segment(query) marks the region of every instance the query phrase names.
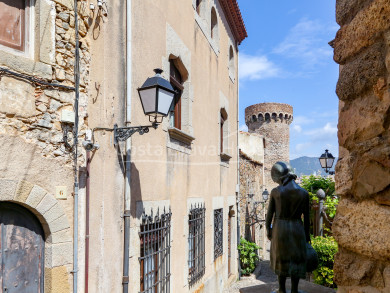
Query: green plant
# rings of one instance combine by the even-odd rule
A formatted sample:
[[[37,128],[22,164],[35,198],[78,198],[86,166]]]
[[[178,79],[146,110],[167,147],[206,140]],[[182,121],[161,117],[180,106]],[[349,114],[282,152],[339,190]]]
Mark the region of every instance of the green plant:
[[[333,280],[334,275],[333,271],[334,257],[338,250],[338,246],[336,242],[333,237],[324,237],[318,236],[316,237],[312,237],[311,242],[312,246],[316,251],[318,255],[319,264],[317,269],[313,272],[314,282],[317,284],[333,288],[336,286]]]
[[[259,258],[257,254],[257,250],[262,248],[259,246],[252,242],[248,241],[245,239],[241,237],[240,239],[240,243],[238,246],[238,250],[240,255],[241,269],[241,273],[244,275],[249,275],[255,270],[256,266],[256,262],[257,262]]]
[[[310,203],[314,202],[318,202],[318,197],[317,199],[316,193],[319,189],[323,189],[324,190],[326,195],[329,196],[334,196],[335,192],[335,183],[331,177],[326,177],[310,175],[311,176],[302,176],[300,186],[308,191],[308,192],[310,196]]]
[[[310,198],[310,205],[312,206],[318,204],[319,200],[316,194],[319,189],[324,189],[326,196],[324,202],[325,211],[329,220],[332,221],[336,214],[336,209],[339,202],[338,196],[334,194],[335,192],[335,183],[331,177],[326,177],[310,175],[311,176],[302,176],[300,186],[308,191]],[[314,220],[314,208],[311,211],[311,231],[313,231],[313,225],[317,224],[313,222]],[[328,224],[328,228],[324,223],[324,231],[328,234],[332,234]]]

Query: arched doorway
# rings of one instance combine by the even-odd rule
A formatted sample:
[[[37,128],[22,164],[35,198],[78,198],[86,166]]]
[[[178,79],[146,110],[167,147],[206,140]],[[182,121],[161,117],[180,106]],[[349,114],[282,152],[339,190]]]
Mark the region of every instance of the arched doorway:
[[[0,202],[0,258],[1,262],[0,275],[0,286],[3,293],[42,293],[44,286],[44,233],[41,225],[37,218],[28,210],[16,204],[7,202]]]

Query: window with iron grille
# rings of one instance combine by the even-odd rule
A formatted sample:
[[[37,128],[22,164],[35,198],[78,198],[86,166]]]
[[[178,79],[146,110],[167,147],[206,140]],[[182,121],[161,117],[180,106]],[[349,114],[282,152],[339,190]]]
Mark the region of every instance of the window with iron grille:
[[[189,227],[188,246],[189,252],[188,257],[188,261],[189,273],[188,280],[190,287],[196,283],[205,273],[205,209],[204,205],[198,205],[194,207],[191,205],[189,216]]]
[[[214,210],[214,259],[216,259],[223,254],[223,209],[218,209]]]
[[[160,216],[158,211],[155,217],[151,211],[151,215],[146,215],[144,210],[142,217],[142,224],[140,228],[141,254],[140,259],[140,268],[141,284],[140,293],[166,293],[170,292],[170,238],[171,216],[171,211],[165,212],[165,207],[163,212]]]

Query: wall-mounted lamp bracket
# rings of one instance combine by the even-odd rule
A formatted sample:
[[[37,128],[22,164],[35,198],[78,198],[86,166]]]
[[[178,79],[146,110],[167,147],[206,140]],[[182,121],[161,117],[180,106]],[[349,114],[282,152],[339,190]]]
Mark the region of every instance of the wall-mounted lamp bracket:
[[[152,125],[143,126],[125,127],[120,127],[119,128],[117,124],[114,125],[114,139],[115,145],[117,145],[119,141],[124,141],[131,137],[133,134],[138,132],[141,136],[142,135],[149,132],[149,128],[152,128],[157,129],[159,123],[153,122]]]

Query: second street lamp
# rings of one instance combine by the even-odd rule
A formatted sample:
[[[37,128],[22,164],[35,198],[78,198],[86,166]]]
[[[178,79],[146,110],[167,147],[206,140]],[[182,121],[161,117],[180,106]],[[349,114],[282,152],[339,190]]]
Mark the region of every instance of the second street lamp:
[[[327,149],[326,149],[324,154],[321,155],[319,159],[320,163],[322,168],[325,169],[325,172],[331,174],[329,175],[334,175],[334,171],[328,171],[332,168],[335,158],[331,153],[329,153]]]

